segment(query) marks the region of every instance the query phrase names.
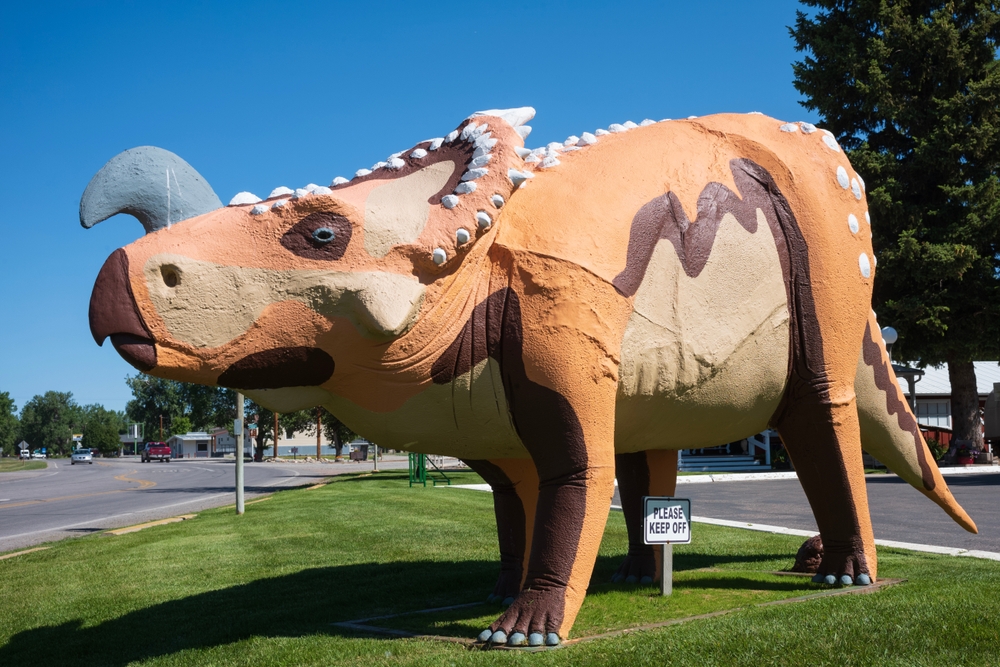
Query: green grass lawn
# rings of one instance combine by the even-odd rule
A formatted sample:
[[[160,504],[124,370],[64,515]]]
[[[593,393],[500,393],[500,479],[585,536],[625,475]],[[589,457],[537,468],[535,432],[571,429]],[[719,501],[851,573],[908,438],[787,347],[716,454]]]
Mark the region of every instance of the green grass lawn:
[[[819,590],[805,580],[766,574],[789,566],[802,539],[695,523],[692,544],[675,548],[676,594],[664,600],[653,587],[638,588],[606,583],[627,546],[621,513],[611,513],[591,589],[573,635],[700,613],[706,609],[741,608],[727,615],[585,643],[550,652],[478,651],[443,642],[363,636],[332,626],[332,622],[480,601],[493,589],[498,559],[490,495],[461,489],[408,487],[405,472],[342,478],[318,489],[281,492],[266,502],[249,505],[243,518],[226,509],[202,512],[196,519],[115,537],[98,535],[55,543],[49,549],[0,561],[0,665],[467,665],[492,664],[809,665],[996,665],[1000,651],[1000,563],[881,549],[881,577],[907,578],[907,582],[872,594],[832,597],[758,608],[754,603]],[[379,623],[444,634],[473,636],[490,617],[485,605],[443,614],[400,617]],[[453,475],[459,484],[480,481],[470,472]]]
[[[0,473],[7,472],[16,472],[45,469],[47,465],[45,460],[26,460],[4,457],[0,459]]]

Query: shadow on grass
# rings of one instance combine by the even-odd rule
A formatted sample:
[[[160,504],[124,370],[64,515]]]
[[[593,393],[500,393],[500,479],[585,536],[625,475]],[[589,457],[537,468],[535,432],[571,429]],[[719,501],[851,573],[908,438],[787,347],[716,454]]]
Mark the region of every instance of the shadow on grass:
[[[12,636],[8,643],[0,647],[0,665],[44,665],[121,666],[187,650],[209,649],[254,637],[298,637],[321,634],[356,637],[355,633],[333,627],[329,623],[485,600],[497,577],[498,565],[492,561],[437,562],[433,561],[372,563],[316,568],[160,603],[85,628],[80,620],[22,631]],[[677,570],[725,563],[773,560],[774,556],[678,558]],[[750,579],[723,579],[700,585],[759,590],[773,585]],[[621,557],[599,557],[593,583],[606,581],[617,568]],[[491,606],[469,608],[469,618],[490,612]]]

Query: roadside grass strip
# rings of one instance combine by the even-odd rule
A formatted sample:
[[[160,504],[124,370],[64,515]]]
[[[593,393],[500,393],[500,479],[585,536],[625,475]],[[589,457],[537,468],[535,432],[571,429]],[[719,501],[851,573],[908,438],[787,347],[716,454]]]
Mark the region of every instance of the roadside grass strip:
[[[15,552],[5,554],[0,556],[0,560],[4,560],[31,553],[46,550],[51,547],[37,547]]]
[[[692,544],[674,546],[675,595],[663,599],[656,588],[608,583],[628,548],[623,515],[611,512],[586,601],[565,649],[545,652],[469,650],[468,642],[501,612],[500,606],[483,604],[496,581],[499,560],[491,494],[443,492],[409,485],[406,470],[363,476],[345,475],[319,489],[281,491],[237,517],[231,507],[201,511],[197,521],[170,523],[109,539],[95,535],[52,543],[49,548],[0,561],[0,665],[122,666],[201,665],[646,665],[996,665],[1000,639],[1000,562],[880,548],[879,582],[907,580],[866,595],[864,588],[824,589],[801,577],[775,574],[790,567],[803,537],[695,523]],[[353,620],[407,634],[436,634],[451,641],[374,634],[336,625]],[[455,483],[482,483],[473,473],[456,473]]]
[[[179,522],[196,518],[197,514],[188,514],[144,523],[112,530],[105,531],[105,534],[118,536],[143,530],[147,528]]]
[[[26,460],[7,458],[0,458],[0,473],[11,472],[20,472],[36,470],[42,470],[47,468],[47,462],[39,460]]]

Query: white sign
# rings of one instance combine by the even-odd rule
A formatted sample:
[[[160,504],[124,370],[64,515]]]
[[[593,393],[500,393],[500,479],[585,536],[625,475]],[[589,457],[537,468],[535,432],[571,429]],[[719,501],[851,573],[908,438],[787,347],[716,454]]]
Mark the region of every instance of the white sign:
[[[656,497],[644,496],[644,544],[685,544],[691,542],[690,518],[690,500],[686,499],[667,497]]]

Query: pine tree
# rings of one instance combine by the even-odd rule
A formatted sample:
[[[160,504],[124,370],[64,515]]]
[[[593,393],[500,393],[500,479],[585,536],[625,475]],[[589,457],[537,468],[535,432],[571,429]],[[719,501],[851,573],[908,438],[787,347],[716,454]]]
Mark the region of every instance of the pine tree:
[[[804,106],[819,113],[826,128],[833,132],[866,183],[877,266],[874,301],[881,323],[893,325],[901,335],[893,356],[925,365],[948,364],[951,383],[954,437],[982,443],[973,359],[1000,359],[1000,181],[1000,65],[996,56],[1000,34],[999,3],[968,0],[949,2],[905,0],[800,0],[816,10],[810,15],[800,11],[790,32],[803,59],[793,64],[796,89],[805,96]]]

